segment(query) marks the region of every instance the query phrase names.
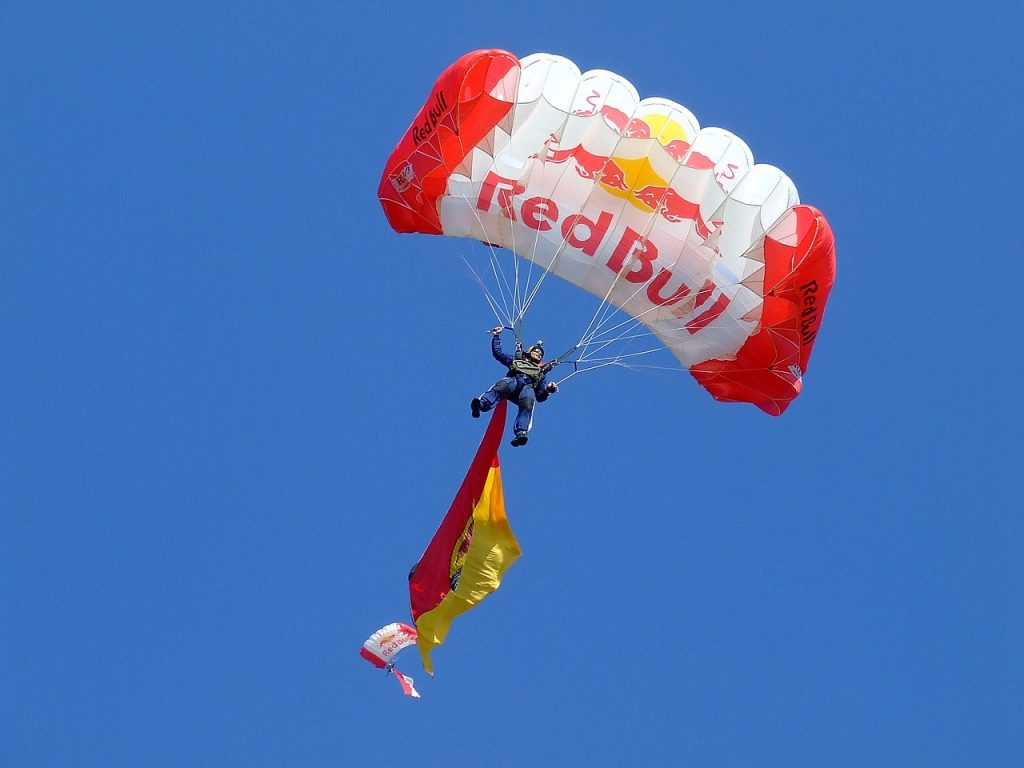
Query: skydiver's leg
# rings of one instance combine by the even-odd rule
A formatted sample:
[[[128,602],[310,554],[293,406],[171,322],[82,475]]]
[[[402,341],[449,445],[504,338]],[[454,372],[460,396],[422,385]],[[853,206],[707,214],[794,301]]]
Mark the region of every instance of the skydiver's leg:
[[[472,405],[474,416],[479,412],[486,412],[492,409],[501,398],[509,398],[513,383],[510,378],[503,378],[497,382],[489,389],[473,400]]]
[[[517,398],[518,411],[514,426],[514,431],[517,438],[525,437],[531,428],[533,419],[533,412],[536,400],[534,391],[532,387],[524,387]]]

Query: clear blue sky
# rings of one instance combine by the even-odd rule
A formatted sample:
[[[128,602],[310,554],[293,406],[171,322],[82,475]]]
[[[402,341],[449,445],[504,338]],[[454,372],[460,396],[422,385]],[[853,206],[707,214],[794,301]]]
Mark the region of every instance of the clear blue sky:
[[[1021,517],[1021,213],[1019,11],[1003,4],[548,3],[508,3],[279,4],[7,3],[0,31],[0,766],[39,767],[474,765],[853,767],[1024,766],[1024,524]],[[356,655],[362,641],[385,622],[408,619],[406,576],[449,504],[483,432],[467,401],[501,373],[487,351],[490,310],[458,264],[459,244],[391,232],[375,197],[382,165],[440,72],[461,54],[482,47],[553,53],[628,76],[642,95],[670,97],[747,140],[757,159],[781,166],[834,227],[839,273],[801,396],[781,419],[711,400],[688,376],[612,370],[575,379],[539,411],[530,446],[501,452],[510,520],[525,552],[497,594],[456,623],[428,678],[411,653],[403,665],[424,696],[415,702]],[[552,285],[553,304],[526,331],[556,345],[575,341],[578,297]]]

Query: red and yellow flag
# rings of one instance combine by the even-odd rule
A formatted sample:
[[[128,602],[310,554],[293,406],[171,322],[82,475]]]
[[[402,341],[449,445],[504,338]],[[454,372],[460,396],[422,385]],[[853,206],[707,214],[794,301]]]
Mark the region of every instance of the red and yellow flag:
[[[409,575],[412,616],[418,631],[417,643],[425,670],[433,675],[430,652],[444,642],[453,619],[467,611],[499,587],[502,577],[520,555],[521,550],[506,517],[497,449],[505,426],[506,402],[501,400],[496,408],[468,472],[448,511],[421,558]]]

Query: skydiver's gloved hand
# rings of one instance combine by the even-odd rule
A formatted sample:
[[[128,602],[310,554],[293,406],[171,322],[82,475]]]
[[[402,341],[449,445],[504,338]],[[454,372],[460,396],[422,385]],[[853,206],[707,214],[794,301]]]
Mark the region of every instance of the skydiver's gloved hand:
[[[549,394],[557,393],[559,390],[558,386],[556,382],[550,382],[546,385],[546,389]]]
[[[494,335],[500,335],[504,329],[503,326],[499,326],[492,329],[491,328],[491,333]]]

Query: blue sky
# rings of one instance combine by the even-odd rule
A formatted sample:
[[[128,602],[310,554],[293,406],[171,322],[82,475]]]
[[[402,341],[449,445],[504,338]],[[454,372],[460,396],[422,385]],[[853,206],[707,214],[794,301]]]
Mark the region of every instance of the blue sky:
[[[1021,201],[1019,11],[983,4],[671,4],[525,3],[400,3],[351,11],[340,4],[8,4],[0,31],[0,403],[0,764],[7,766],[355,766],[407,760],[419,765],[1014,766],[1024,763],[1024,530],[1018,484],[1022,438],[1018,237]],[[613,369],[574,379],[540,409],[529,447],[501,453],[509,515],[524,552],[497,594],[456,623],[429,679],[411,654],[402,665],[424,697],[414,702],[356,655],[362,641],[385,622],[408,619],[406,576],[449,504],[483,432],[467,402],[500,374],[486,347],[493,316],[457,261],[463,244],[391,232],[375,198],[382,165],[441,71],[463,53],[482,47],[552,53],[627,76],[644,96],[664,95],[747,140],[757,160],[780,165],[833,225],[839,273],[801,395],[782,418],[712,400],[686,375]],[[588,300],[552,284],[526,335],[571,345]]]

